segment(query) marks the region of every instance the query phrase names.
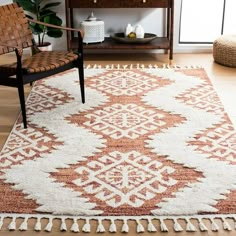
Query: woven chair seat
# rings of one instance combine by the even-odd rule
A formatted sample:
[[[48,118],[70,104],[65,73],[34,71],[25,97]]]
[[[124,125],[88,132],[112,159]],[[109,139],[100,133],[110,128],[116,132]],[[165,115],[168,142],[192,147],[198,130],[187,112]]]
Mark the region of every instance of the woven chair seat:
[[[213,46],[213,57],[215,61],[216,62],[222,65],[228,66],[231,67],[236,67],[236,35],[223,35],[214,41]]]
[[[31,57],[22,61],[22,66],[24,75],[25,74],[31,74],[36,73],[43,72],[55,69],[67,64],[77,59],[78,55],[71,52],[61,52],[49,51],[45,51],[36,54]],[[16,74],[16,63],[11,63],[13,64],[4,65],[0,65],[0,72],[10,74]]]

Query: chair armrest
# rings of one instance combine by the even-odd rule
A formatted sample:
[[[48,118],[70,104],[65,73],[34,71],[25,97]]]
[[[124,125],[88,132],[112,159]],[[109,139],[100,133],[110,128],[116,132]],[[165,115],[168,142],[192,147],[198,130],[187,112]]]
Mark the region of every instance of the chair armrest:
[[[55,25],[46,23],[39,21],[33,19],[27,18],[29,22],[30,22],[42,25],[48,27],[59,29],[69,31],[80,32],[82,39],[84,35],[84,32],[83,31],[79,29],[66,27],[60,26]]]

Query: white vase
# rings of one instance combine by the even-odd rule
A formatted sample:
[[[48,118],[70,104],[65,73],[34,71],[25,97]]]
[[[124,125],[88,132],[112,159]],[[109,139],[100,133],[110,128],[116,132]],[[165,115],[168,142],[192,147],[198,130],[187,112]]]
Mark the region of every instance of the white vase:
[[[141,25],[137,25],[135,28],[136,38],[144,38],[144,33],[145,35],[143,27]]]
[[[125,31],[125,36],[127,37],[132,31],[133,33],[133,28],[131,24],[127,24]]]
[[[40,51],[52,51],[52,44],[48,42],[46,43],[44,44],[46,45],[38,46],[37,46]]]

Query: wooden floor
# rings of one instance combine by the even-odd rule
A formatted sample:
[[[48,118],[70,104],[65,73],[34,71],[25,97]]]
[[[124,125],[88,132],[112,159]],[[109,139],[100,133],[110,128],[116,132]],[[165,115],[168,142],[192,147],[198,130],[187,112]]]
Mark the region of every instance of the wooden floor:
[[[236,96],[236,68],[231,68],[222,66],[215,63],[214,62],[211,54],[176,54],[172,63],[182,66],[200,66],[204,67],[216,90],[229,116],[235,127],[236,127],[236,110],[235,106]],[[0,150],[5,142],[19,113],[19,103],[17,89],[5,87],[0,86]],[[164,64],[168,63],[168,56],[164,54],[114,54],[116,55],[107,54],[93,55],[89,54],[85,58],[86,65],[91,64],[105,65],[110,64],[135,64],[142,64],[149,65],[149,64],[161,66]],[[207,232],[185,232],[177,233],[172,230],[168,233],[160,233],[162,232],[155,233],[155,235],[186,236],[204,236],[208,235],[223,236],[236,236],[236,229],[230,232],[222,230],[219,232],[211,232],[211,229]],[[7,236],[10,235],[60,235],[59,231],[51,232],[50,234],[42,232],[37,233],[31,230],[24,232],[14,231],[16,232],[10,232],[3,228],[0,234]],[[0,64],[8,62],[12,60],[12,55],[8,56],[0,57]],[[129,235],[136,235],[134,227],[130,231]],[[67,232],[63,232],[63,235],[74,235],[74,233]],[[30,86],[26,86],[26,96],[30,90]],[[141,235],[153,235],[153,233],[144,233]],[[114,235],[124,235],[121,233],[117,233]],[[105,233],[102,235],[107,235],[110,233]],[[79,233],[83,235],[85,233]],[[234,227],[232,221],[232,226]]]

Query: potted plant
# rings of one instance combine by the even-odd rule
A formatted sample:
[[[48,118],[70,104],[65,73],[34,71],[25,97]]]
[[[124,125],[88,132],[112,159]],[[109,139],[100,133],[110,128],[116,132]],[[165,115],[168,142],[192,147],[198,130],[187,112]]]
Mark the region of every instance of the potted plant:
[[[14,2],[18,2],[20,5],[26,12],[27,17],[34,19],[38,21],[55,25],[60,26],[62,25],[62,20],[57,16],[56,12],[51,9],[56,6],[60,5],[60,2],[55,2],[45,3],[45,0],[13,0]],[[56,29],[44,26],[34,23],[30,22],[30,27],[34,35],[37,35],[38,40],[37,41],[38,48],[39,47],[47,46],[49,43],[44,41],[46,35],[50,37],[57,38],[61,37],[63,33],[60,29]]]

